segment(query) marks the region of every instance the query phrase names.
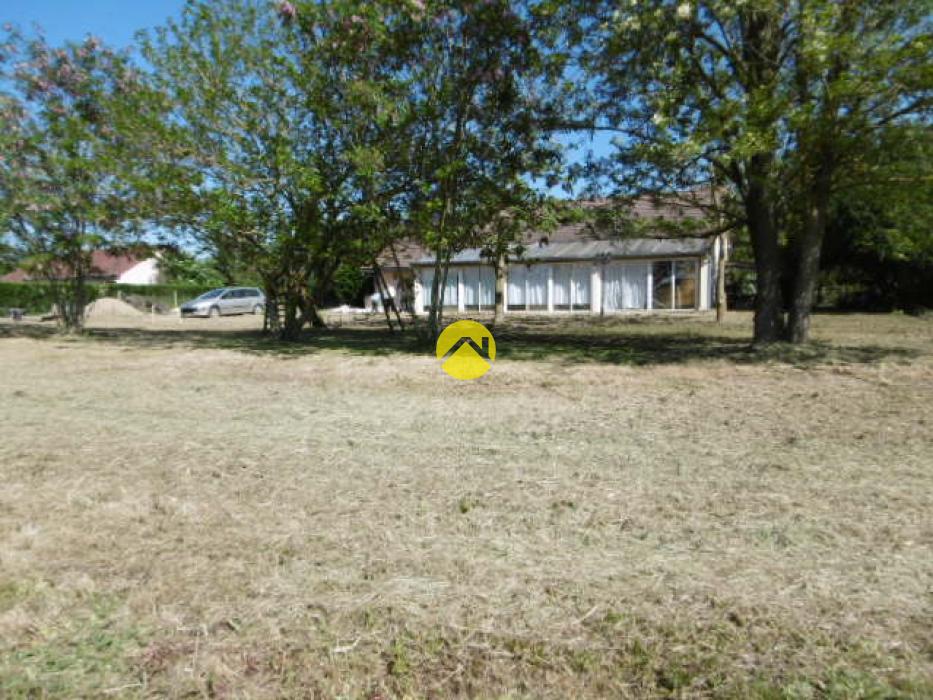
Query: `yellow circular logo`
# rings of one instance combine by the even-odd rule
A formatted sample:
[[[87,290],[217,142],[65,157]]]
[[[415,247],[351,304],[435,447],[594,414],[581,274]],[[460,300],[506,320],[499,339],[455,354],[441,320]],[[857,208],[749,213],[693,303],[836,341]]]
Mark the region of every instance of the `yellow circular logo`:
[[[495,341],[490,331],[480,323],[468,320],[460,320],[446,327],[439,335],[436,346],[436,356],[442,363],[442,369],[448,374],[458,380],[469,380],[479,378],[491,368],[496,352]]]

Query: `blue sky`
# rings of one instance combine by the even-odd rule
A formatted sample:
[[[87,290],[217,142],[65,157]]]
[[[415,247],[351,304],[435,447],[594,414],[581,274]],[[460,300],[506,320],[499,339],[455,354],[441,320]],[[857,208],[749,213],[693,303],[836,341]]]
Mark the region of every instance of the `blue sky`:
[[[100,37],[106,43],[119,48],[129,44],[137,30],[158,25],[170,16],[177,14],[184,4],[183,0],[122,0],[4,0],[0,5],[0,24],[10,22],[20,25],[24,30],[29,30],[33,22],[38,23],[46,33],[47,38],[54,43],[70,40],[79,40],[90,34]]]

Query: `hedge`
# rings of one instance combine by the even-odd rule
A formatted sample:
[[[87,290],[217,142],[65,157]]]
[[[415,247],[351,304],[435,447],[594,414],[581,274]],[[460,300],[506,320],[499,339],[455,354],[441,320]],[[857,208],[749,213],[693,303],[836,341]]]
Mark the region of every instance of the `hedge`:
[[[173,307],[176,299],[180,303],[197,296],[215,287],[200,285],[182,284],[136,285],[109,283],[87,283],[87,292],[88,303],[100,297],[111,296],[127,298],[136,305],[148,308],[155,304],[167,310]],[[34,281],[32,282],[0,282],[0,314],[6,316],[11,308],[21,308],[28,314],[48,313],[55,302],[54,286],[47,282]]]

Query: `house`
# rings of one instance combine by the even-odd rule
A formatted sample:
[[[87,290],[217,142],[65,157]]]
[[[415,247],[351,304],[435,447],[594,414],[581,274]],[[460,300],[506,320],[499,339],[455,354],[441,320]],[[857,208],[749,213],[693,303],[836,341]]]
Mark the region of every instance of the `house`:
[[[132,253],[97,250],[91,253],[91,268],[86,280],[90,282],[111,282],[120,284],[147,285],[158,284],[161,280],[159,261],[159,253],[146,257]],[[47,278],[42,275],[30,273],[22,269],[18,269],[0,277],[1,282],[18,282],[41,281]],[[63,268],[57,277],[65,278],[69,272]]]
[[[505,271],[505,311],[509,313],[584,313],[597,314],[639,311],[669,311],[708,310],[715,307],[718,268],[725,239],[721,236],[666,238],[661,237],[619,238],[591,223],[569,223],[548,232],[529,231],[509,255]],[[381,255],[380,262],[390,294],[421,315],[430,308],[435,256],[410,241],[402,241]],[[495,310],[495,266],[477,247],[461,251],[452,256],[443,296],[445,309],[456,312],[479,312]],[[647,199],[636,200],[629,213],[632,218],[645,220],[650,231],[652,221],[703,220],[703,213],[695,208],[657,204]],[[580,203],[587,208],[605,206],[605,201]]]

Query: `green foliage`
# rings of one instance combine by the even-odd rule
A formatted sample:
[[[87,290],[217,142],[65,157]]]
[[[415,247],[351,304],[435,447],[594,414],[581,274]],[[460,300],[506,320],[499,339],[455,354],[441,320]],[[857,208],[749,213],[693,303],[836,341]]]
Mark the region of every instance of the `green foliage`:
[[[409,154],[400,141],[406,116],[399,102],[399,75],[386,37],[387,5],[346,1],[326,6],[310,2],[277,14],[273,5],[236,0],[191,2],[186,5],[179,20],[171,21],[144,40],[144,54],[154,69],[152,84],[174,104],[172,137],[189,151],[190,197],[179,200],[188,213],[185,224],[225,270],[232,259],[257,273],[272,300],[284,303],[286,319],[270,318],[270,324],[292,338],[315,310],[340,264],[368,264],[387,242],[400,195],[400,161]],[[267,310],[275,315],[279,303],[272,303]]]
[[[933,81],[927,4],[919,0],[880,3],[819,1],[810,3],[649,0],[635,3],[586,2],[585,22],[573,21],[576,7],[557,14],[568,28],[568,42],[588,70],[594,89],[581,96],[582,126],[618,132],[616,156],[593,167],[591,174],[625,191],[658,193],[704,206],[727,227],[749,229],[758,275],[757,340],[776,341],[782,325],[781,288],[791,290],[791,340],[805,340],[820,249],[833,193],[893,176],[874,148],[878,131],[890,125],[927,124]],[[906,129],[897,138],[912,143],[920,131]],[[711,188],[721,195],[711,199]]]
[[[208,284],[183,284],[135,285],[108,283],[87,283],[86,288],[86,298],[89,303],[101,297],[133,296],[150,303],[157,303],[166,308],[171,308],[176,298],[179,303],[195,297],[220,285]],[[10,308],[20,308],[31,314],[48,313],[57,302],[59,291],[56,285],[49,282],[34,281],[30,282],[0,282],[0,314],[7,314]]]
[[[0,275],[5,274],[16,268],[20,255],[16,248],[7,242],[0,238]]]
[[[30,314],[48,313],[57,301],[58,290],[53,284],[45,282],[0,282],[0,314],[6,315],[11,308],[19,308]],[[90,302],[97,298],[97,289],[91,284],[87,290],[87,301]]]
[[[5,125],[0,136],[0,226],[9,233],[24,255],[22,264],[35,274],[58,280],[67,271],[67,278],[57,283],[58,302],[66,328],[79,328],[83,317],[84,281],[89,271],[91,250],[127,241],[137,231],[143,217],[141,192],[149,189],[149,179],[141,174],[147,151],[128,135],[135,133],[140,115],[149,114],[150,95],[140,84],[137,72],[126,55],[102,46],[95,37],[57,47],[50,46],[40,34],[30,39],[11,27],[2,45],[3,58],[0,62],[0,121]]]
[[[338,302],[342,304],[352,304],[357,302],[363,290],[364,276],[360,267],[352,264],[341,264],[337,269],[334,275],[333,286],[334,284],[334,294]]]
[[[183,253],[168,252],[164,254],[160,262],[160,268],[170,282],[178,284],[186,284],[217,287],[223,286],[228,282],[217,268],[213,260],[205,260]]]

